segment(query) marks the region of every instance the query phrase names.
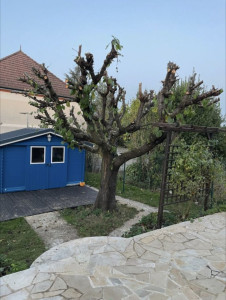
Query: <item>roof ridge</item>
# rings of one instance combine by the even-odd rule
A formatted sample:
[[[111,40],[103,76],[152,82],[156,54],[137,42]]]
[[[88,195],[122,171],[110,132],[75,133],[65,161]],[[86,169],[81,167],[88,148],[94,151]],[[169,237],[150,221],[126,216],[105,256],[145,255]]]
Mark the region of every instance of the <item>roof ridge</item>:
[[[27,84],[17,80],[22,76],[27,72],[31,76],[42,84],[42,80],[36,77],[32,71],[32,67],[36,68],[42,72],[42,64],[39,63],[32,58],[21,50],[5,57],[0,60],[0,66],[1,70],[0,77],[0,87],[9,89],[24,90],[28,88]],[[54,89],[59,97],[70,97],[70,91],[66,88],[65,81],[58,77],[47,68],[48,74],[47,74]]]
[[[42,63],[39,63],[32,58],[24,52],[21,50],[18,51],[13,53],[7,56],[0,59],[0,62],[4,60],[9,58],[10,57],[15,55],[21,53],[27,57],[31,60],[36,64],[40,66],[40,68],[42,64],[43,64],[45,63],[40,64]],[[63,83],[66,83],[63,80],[58,77],[47,68],[48,72],[49,73],[53,76],[59,80]]]
[[[0,62],[6,59],[8,59],[8,58],[17,54],[20,52],[22,52],[22,50],[19,50],[15,52],[0,59]]]

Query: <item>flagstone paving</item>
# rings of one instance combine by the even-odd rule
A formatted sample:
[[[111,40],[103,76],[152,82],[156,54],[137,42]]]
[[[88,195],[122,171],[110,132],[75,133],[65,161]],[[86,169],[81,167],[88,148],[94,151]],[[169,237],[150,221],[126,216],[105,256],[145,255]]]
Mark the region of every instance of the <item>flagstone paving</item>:
[[[225,300],[226,265],[225,258],[225,250],[226,236],[225,227],[226,213],[220,213],[197,219],[193,223],[185,222],[147,233],[128,239],[116,237],[96,237],[73,240],[52,248],[39,257],[28,270],[1,277],[0,296],[2,300],[19,299],[41,299],[48,300],[75,299],[86,300],[97,299],[116,300],[120,299],[129,300],[143,299],[170,300],[194,300],[198,299],[215,300]]]

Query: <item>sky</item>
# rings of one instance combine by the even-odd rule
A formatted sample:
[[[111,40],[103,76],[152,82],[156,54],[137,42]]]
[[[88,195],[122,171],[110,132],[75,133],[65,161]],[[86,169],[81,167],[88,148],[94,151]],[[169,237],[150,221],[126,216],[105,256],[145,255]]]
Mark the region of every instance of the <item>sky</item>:
[[[211,89],[212,85],[218,88],[223,88],[224,92],[221,96],[221,103],[222,115],[226,114],[225,29],[225,17],[226,0],[0,0],[1,8],[0,15],[1,19],[0,28],[1,37],[0,56],[4,57],[13,53],[20,49],[39,63],[45,63],[49,70],[64,81],[66,73],[75,66],[74,59],[77,54],[78,47],[82,43],[82,53],[90,52],[94,54],[95,64],[95,71],[99,70],[108,51],[106,47],[114,36],[118,38],[123,46],[120,62],[114,64],[109,71],[109,75],[116,76],[120,85],[126,89],[126,101],[128,102],[136,96],[139,83],[142,82],[143,89],[154,89],[157,93],[161,87],[161,80],[165,79],[167,62],[172,61],[179,65],[178,76],[183,79],[188,78],[194,70],[204,82],[206,89]]]

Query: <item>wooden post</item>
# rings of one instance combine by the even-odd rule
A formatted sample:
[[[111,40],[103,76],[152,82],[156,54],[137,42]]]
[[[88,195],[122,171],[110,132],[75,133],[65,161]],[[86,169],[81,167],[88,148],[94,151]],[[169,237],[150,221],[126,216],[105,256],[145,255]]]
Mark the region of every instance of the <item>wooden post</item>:
[[[160,198],[158,212],[157,228],[161,228],[163,219],[163,214],[164,202],[166,186],[167,175],[168,167],[168,163],[170,148],[171,143],[172,131],[167,131],[166,145],[165,148],[165,158],[163,164],[163,169],[161,187]]]

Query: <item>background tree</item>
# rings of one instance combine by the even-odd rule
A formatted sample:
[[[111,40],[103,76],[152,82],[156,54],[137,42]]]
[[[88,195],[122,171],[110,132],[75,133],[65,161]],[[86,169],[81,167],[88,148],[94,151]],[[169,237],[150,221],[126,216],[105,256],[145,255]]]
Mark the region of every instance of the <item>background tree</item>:
[[[126,177],[129,182],[132,181],[139,186],[154,189],[159,188],[162,175],[161,172],[162,161],[164,158],[164,145],[162,144],[155,148],[155,150],[150,154],[143,155],[137,162],[127,167]],[[176,122],[179,124],[187,124],[211,127],[221,127],[224,123],[224,119],[221,115],[220,104],[214,101],[210,103],[208,100],[204,100],[198,105],[192,105],[188,107],[182,112],[173,120],[167,114],[167,122]],[[125,140],[125,144],[128,148],[136,146],[142,142],[147,141],[151,130],[157,133],[158,129],[152,127],[152,122],[158,119],[158,110],[153,106],[144,118],[142,123],[146,125],[141,132],[137,132],[130,136]],[[186,92],[189,83],[188,80],[182,80],[176,82],[172,89],[172,95],[170,95],[166,102],[169,102],[168,109],[175,109],[179,104],[183,96]],[[226,142],[225,133],[222,132],[211,136],[214,147],[211,147],[215,157],[219,157],[222,163],[226,160]],[[211,137],[201,133],[182,133],[177,136],[176,143],[180,142],[181,139],[184,139],[188,147],[192,144],[197,144],[200,140],[209,148],[209,138]],[[137,97],[128,105],[125,118],[126,121],[132,121],[137,113],[139,105],[139,101]],[[206,91],[206,89],[200,86],[196,91],[197,96]]]
[[[78,147],[95,153],[99,152],[102,157],[101,176],[101,185],[95,203],[95,207],[107,210],[113,210],[116,206],[115,196],[117,176],[120,166],[130,159],[141,156],[146,153],[151,151],[165,140],[166,134],[158,130],[151,130],[148,137],[147,141],[121,154],[117,154],[117,146],[119,141],[122,137],[130,135],[140,131],[143,127],[143,119],[151,109],[157,110],[158,114],[157,120],[160,122],[167,122],[176,118],[188,107],[192,105],[199,105],[204,100],[211,104],[220,100],[214,98],[222,93],[222,90],[214,87],[206,92],[201,92],[198,96],[196,91],[202,85],[202,81],[195,82],[195,74],[190,78],[185,92],[181,97],[180,101],[175,107],[171,105],[170,100],[172,93],[172,89],[177,81],[176,71],[180,68],[174,63],[168,62],[166,76],[161,89],[157,94],[152,90],[142,92],[142,87],[140,84],[138,93],[139,105],[134,121],[127,123],[123,122],[126,110],[125,96],[126,92],[119,84],[116,78],[109,76],[106,69],[111,65],[114,59],[118,59],[122,47],[118,39],[113,38],[110,51],[107,55],[99,72],[95,73],[94,68],[94,59],[92,53],[86,53],[85,57],[81,56],[81,47],[79,47],[78,55],[75,59],[76,67],[75,71],[67,76],[67,81],[68,87],[71,91],[71,97],[61,101],[53,88],[48,76],[48,71],[44,64],[38,69],[33,68],[34,78],[25,74],[21,80],[31,86],[31,90],[23,93],[31,99],[30,104],[38,108],[38,113],[36,118],[40,120],[44,126],[51,126],[58,132],[71,147]],[[72,105],[74,102],[79,103],[85,123],[83,127],[78,121]],[[66,106],[70,107],[70,118],[65,114]],[[42,98],[36,97],[42,93]],[[97,98],[99,103],[97,106]]]

